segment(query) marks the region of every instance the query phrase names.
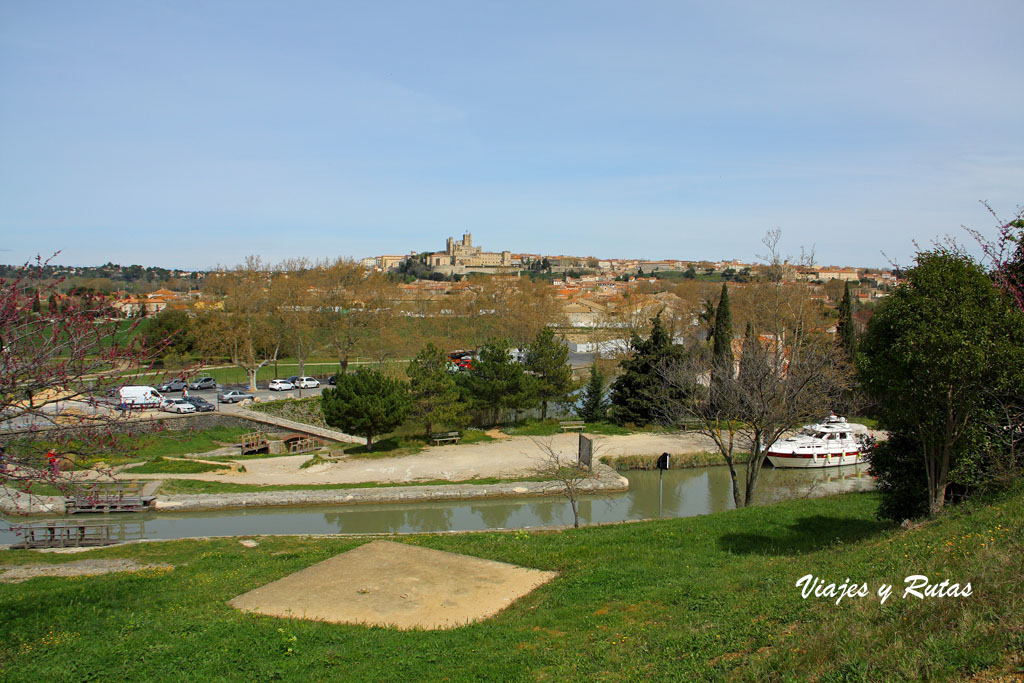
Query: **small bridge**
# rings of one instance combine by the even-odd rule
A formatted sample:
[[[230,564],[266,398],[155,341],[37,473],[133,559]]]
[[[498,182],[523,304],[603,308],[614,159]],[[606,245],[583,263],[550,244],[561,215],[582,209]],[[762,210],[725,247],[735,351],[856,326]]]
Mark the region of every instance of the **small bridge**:
[[[321,427],[282,418],[243,408],[238,408],[229,412],[224,410],[225,415],[234,415],[250,421],[268,425],[292,432],[296,432],[333,442],[362,443],[366,440],[329,428]]]

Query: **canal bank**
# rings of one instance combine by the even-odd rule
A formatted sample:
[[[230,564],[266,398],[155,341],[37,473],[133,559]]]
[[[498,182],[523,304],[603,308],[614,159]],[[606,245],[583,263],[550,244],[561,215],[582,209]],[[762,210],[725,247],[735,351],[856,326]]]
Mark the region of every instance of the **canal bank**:
[[[405,501],[388,503],[293,505],[273,507],[241,507],[213,510],[163,509],[149,512],[114,515],[76,515],[69,519],[115,524],[115,538],[164,539],[221,536],[424,533],[571,526],[573,518],[569,502],[562,495],[521,495],[515,497],[448,500]],[[720,512],[733,508],[728,469],[722,466],[665,471],[662,481],[657,472],[633,471],[624,473],[629,482],[629,491],[584,494],[578,499],[581,524],[588,525],[659,518],[659,497],[662,517],[686,517]],[[874,481],[863,466],[812,471],[804,470],[764,470],[754,502],[761,505],[787,499],[815,497],[874,489]],[[1,530],[0,544],[12,544],[19,540],[10,530]]]

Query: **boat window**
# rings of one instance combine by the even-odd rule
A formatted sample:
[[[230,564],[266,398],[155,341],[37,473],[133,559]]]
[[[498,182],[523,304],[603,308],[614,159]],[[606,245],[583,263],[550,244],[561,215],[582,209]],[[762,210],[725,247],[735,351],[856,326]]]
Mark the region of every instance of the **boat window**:
[[[809,428],[805,428],[801,430],[801,434],[807,436],[815,436],[815,431]]]
[[[821,439],[825,438],[825,434],[822,432],[818,432],[815,434],[815,438]]]

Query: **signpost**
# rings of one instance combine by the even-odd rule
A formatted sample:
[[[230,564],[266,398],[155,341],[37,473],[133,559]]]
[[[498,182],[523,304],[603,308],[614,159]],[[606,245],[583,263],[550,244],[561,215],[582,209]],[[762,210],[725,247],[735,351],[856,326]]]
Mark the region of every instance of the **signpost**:
[[[663,488],[662,484],[663,474],[664,471],[670,468],[670,454],[666,452],[657,459],[657,467],[659,471],[659,519],[662,519],[662,510]]]
[[[592,440],[581,433],[579,437],[578,464],[585,466],[589,469],[592,469],[592,455],[593,451],[592,444]]]

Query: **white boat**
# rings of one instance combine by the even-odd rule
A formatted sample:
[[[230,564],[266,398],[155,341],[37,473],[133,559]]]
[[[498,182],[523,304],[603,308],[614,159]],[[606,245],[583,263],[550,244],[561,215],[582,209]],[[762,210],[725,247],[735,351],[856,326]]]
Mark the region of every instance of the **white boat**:
[[[867,428],[863,425],[847,422],[846,418],[832,414],[822,422],[803,427],[798,435],[779,440],[768,447],[767,457],[776,468],[819,468],[859,464],[865,462],[873,441]]]

